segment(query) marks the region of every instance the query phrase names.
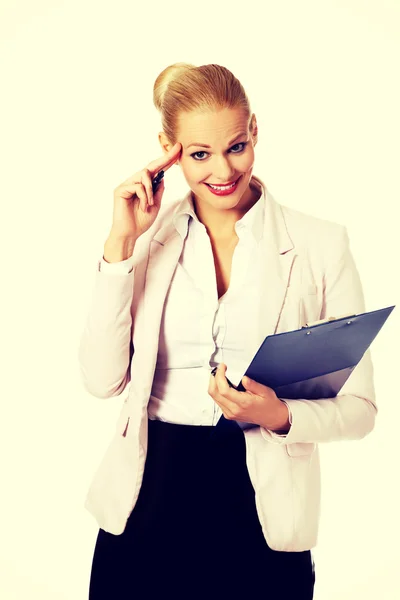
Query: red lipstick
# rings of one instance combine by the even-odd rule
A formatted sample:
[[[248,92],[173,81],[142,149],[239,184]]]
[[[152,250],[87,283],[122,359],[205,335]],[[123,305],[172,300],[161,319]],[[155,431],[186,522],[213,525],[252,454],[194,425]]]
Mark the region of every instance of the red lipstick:
[[[208,188],[210,192],[214,194],[214,195],[221,196],[229,195],[235,192],[238,186],[241,177],[239,177],[233,185],[227,189],[213,189],[209,184],[205,184]]]

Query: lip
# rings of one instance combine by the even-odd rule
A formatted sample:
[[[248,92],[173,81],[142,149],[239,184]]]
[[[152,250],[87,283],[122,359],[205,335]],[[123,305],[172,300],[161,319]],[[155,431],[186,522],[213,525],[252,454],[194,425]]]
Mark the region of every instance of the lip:
[[[227,183],[221,184],[212,184],[206,183],[206,185],[212,185],[218,187],[224,187],[232,184],[237,182],[240,177],[240,175],[237,179]]]
[[[232,194],[237,190],[241,176],[240,176],[236,181],[234,186],[232,188],[225,190],[217,190],[212,188],[207,184],[205,184],[210,192],[215,195],[220,196],[224,196]]]

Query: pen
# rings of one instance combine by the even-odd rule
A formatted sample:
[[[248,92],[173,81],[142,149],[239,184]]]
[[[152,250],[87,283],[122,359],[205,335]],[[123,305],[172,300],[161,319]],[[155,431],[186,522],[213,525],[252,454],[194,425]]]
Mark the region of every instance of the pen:
[[[154,178],[152,181],[152,191],[155,193],[161,181],[164,176],[164,172],[162,169]]]

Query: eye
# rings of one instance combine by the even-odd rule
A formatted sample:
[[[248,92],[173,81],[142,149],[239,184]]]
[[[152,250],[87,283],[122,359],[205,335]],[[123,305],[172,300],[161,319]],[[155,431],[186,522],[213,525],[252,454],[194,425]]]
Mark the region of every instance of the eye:
[[[239,153],[244,150],[247,144],[247,142],[240,142],[242,143],[238,143],[233,146],[232,149],[238,146],[239,146],[243,147],[238,151],[240,152],[233,152],[235,153]]]
[[[235,148],[239,146],[240,147],[239,151],[233,152],[235,155],[244,151],[248,143],[249,142],[240,142],[242,143],[238,143],[233,146],[232,145],[231,151]],[[196,155],[208,154],[204,151],[199,151],[192,154],[191,155],[192,158],[200,163],[203,159],[201,158],[196,158]]]

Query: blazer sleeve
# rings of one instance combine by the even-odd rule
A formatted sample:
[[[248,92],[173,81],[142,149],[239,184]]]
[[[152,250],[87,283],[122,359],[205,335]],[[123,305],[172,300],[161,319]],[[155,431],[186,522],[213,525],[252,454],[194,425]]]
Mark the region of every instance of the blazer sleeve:
[[[377,409],[373,377],[373,367],[369,348],[336,397],[316,400],[298,399],[282,399],[289,408],[291,427],[285,436],[261,427],[261,432],[264,439],[276,444],[288,444],[300,442],[312,443],[362,439],[374,428]],[[366,311],[361,281],[349,245],[349,238],[345,227],[340,227],[338,243],[325,250],[323,285],[323,304],[320,318],[346,314],[359,314]]]
[[[78,358],[81,380],[85,389],[92,395],[99,398],[107,398],[121,395],[130,380],[130,363],[134,351],[131,334],[132,328],[132,315],[131,310],[135,273],[135,266],[130,257],[126,260],[110,264],[102,259],[98,261],[98,266],[95,277],[95,282],[90,305],[79,346]]]

